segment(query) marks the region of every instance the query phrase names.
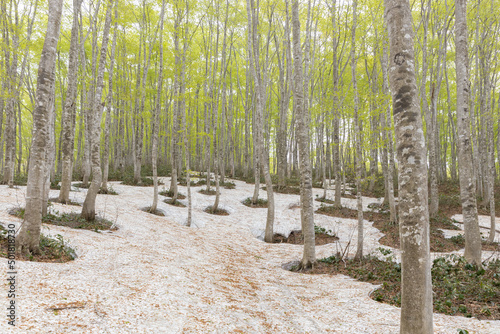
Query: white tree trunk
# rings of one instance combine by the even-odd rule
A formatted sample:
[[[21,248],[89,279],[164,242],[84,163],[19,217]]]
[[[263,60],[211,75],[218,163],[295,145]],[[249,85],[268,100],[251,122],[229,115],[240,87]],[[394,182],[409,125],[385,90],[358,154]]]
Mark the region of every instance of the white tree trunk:
[[[468,261],[477,265],[481,265],[481,240],[478,222],[477,206],[476,199],[476,181],[473,166],[473,159],[471,137],[471,130],[469,108],[468,109],[470,88],[469,75],[469,69],[466,14],[467,0],[457,0],[455,6],[455,27],[457,94],[457,121],[458,143],[458,157],[460,188],[465,236],[465,256]]]
[[[113,0],[109,0],[106,12],[106,16],[103,34],[103,38],[102,42],[96,82],[96,91],[94,100],[92,104],[92,112],[90,126],[90,132],[92,137],[91,144],[91,150],[92,172],[93,178],[85,199],[83,204],[81,216],[86,220],[91,221],[95,219],[95,203],[96,197],[102,182],[102,173],[100,163],[100,140],[101,130],[100,126],[103,110],[102,97],[104,74],[111,21],[111,10],[113,6]]]
[[[292,31],[293,37],[294,75],[294,101],[297,119],[297,133],[300,159],[299,164],[301,183],[301,189],[300,193],[301,201],[301,212],[302,232],[304,236],[304,251],[302,260],[298,269],[307,269],[312,267],[316,261],[315,248],[314,213],[312,190],[312,174],[310,162],[309,124],[307,124],[308,114],[307,105],[304,101],[304,94],[302,60],[302,52],[300,40],[300,31],[299,8],[298,0],[294,0],[292,4]]]
[[[418,100],[418,94],[415,76],[415,59],[414,55],[412,21],[409,0],[385,0],[385,8],[390,46],[390,58],[389,73],[393,102],[393,115],[394,119],[399,167],[399,218],[401,242],[401,261],[402,265],[401,278],[401,315],[400,334],[428,334],[433,333],[433,316],[431,266],[429,240],[429,224],[426,149],[420,110]]]
[[[18,235],[16,239],[17,247],[16,251],[20,253],[28,251],[34,253],[39,253],[39,244],[42,214],[42,205],[44,176],[49,140],[50,101],[51,89],[55,82],[55,65],[57,44],[59,37],[63,0],[49,0],[49,12],[47,30],[38,69],[36,100],[36,105],[33,115],[33,137],[30,155],[30,159],[28,175],[25,218]]]

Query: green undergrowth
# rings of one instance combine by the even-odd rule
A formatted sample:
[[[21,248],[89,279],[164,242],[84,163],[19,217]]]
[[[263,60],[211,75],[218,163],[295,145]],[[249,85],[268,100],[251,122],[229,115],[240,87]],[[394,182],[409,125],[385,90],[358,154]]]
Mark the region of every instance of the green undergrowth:
[[[437,258],[433,261],[432,270],[432,275],[434,311],[439,313],[492,320],[500,320],[500,260],[484,263],[482,268],[468,264],[464,257],[449,255],[450,256]],[[321,259],[310,273],[317,274],[344,274],[362,281],[382,285],[370,295],[373,300],[401,307],[401,264],[392,261],[391,250],[381,248],[381,253],[387,257],[384,261],[372,256],[367,256],[362,261],[344,260],[336,256]]]
[[[249,197],[242,201],[242,203],[246,206],[253,208],[267,208],[268,204],[268,203],[267,199],[258,198],[256,202],[254,203],[252,203],[252,197]]]
[[[74,260],[76,257],[76,251],[68,245],[67,242],[62,235],[58,234],[54,237],[41,234],[40,237],[40,254],[34,254],[27,252],[20,254],[16,254],[16,260],[32,261],[37,262],[45,262],[62,263]],[[0,224],[0,257],[8,257],[8,242],[6,229]]]
[[[80,214],[74,212],[68,213],[61,213],[56,210],[52,210],[48,213],[42,217],[42,223],[68,227],[78,229],[82,229],[91,230],[97,232],[104,230],[116,230],[116,227],[111,221],[101,217],[96,217],[96,219],[92,221],[88,221],[80,216]],[[13,215],[22,219],[24,219],[25,209],[20,207],[9,210],[9,214]]]
[[[170,190],[163,189],[163,190],[159,192],[159,196],[160,195],[168,197],[172,197],[174,196],[174,192]],[[177,197],[177,199],[184,199],[187,197],[183,194],[178,192]]]

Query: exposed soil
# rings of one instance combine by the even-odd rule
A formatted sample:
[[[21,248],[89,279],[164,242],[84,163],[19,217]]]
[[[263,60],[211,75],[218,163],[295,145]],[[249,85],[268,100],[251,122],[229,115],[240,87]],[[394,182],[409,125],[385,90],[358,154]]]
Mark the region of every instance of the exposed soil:
[[[497,277],[500,273],[500,261],[493,262],[483,269],[478,269],[467,264],[463,258],[458,258],[455,264],[443,258],[437,258],[432,269],[434,312],[455,315],[470,317],[474,316],[480,319],[500,320],[500,282]],[[343,274],[363,281],[382,285],[382,287],[374,291],[370,297],[375,300],[401,307],[401,268],[400,264],[371,257],[366,257],[362,261],[348,260],[344,261],[334,257],[330,257],[317,262],[313,269],[305,272],[309,274]]]
[[[274,185],[273,188],[274,192],[280,193],[283,194],[296,194],[296,195],[300,194],[300,188],[298,187],[285,185],[285,186]],[[261,189],[266,190],[266,186]]]
[[[440,215],[437,219],[432,219],[430,225],[430,248],[431,252],[449,252],[461,249],[465,246],[463,238],[458,237],[446,238],[440,229],[460,230],[454,225],[452,220]],[[381,244],[398,249],[400,248],[399,225],[389,223],[389,214],[386,212],[380,212],[364,211],[363,218],[373,222],[373,226],[385,234],[379,241]],[[335,217],[344,218],[357,219],[357,211],[346,207],[338,208],[331,206],[322,206],[315,212]],[[483,250],[498,250],[498,244],[489,244],[483,241]]]
[[[330,204],[334,204],[335,202],[336,201],[332,200],[322,197],[319,197],[315,199],[317,201],[323,203]]]
[[[334,217],[345,218],[353,219],[357,219],[357,211],[346,207],[340,207],[340,208],[333,206],[322,206],[315,212],[322,214]]]
[[[439,198],[439,209],[440,213],[449,217],[450,217],[456,214],[462,214],[462,209],[460,197],[460,192],[459,183],[448,180],[448,181],[438,184]],[[500,217],[500,184],[496,182],[494,191],[495,199],[496,217]],[[488,206],[483,204],[481,198],[477,198],[477,204],[478,214],[490,216],[490,212]]]
[[[273,243],[287,243],[300,245],[304,245],[304,237],[301,230],[296,230],[291,232],[288,238],[280,234],[274,234],[273,239]],[[325,233],[315,233],[315,245],[320,246],[318,245],[323,245],[335,242],[340,239],[335,236]]]
[[[229,212],[226,210],[222,208],[218,208],[215,212],[212,210],[212,206],[208,206],[203,210],[204,212],[216,215],[227,216],[229,215]]]

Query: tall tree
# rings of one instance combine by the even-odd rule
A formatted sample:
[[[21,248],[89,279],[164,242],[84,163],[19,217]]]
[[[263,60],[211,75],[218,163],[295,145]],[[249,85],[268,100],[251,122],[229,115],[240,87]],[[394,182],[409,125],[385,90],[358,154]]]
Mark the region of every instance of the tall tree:
[[[71,37],[68,66],[68,87],[66,91],[66,97],[62,115],[62,165],[61,186],[58,201],[62,203],[69,203],[69,194],[71,187],[74,153],[74,138],[76,115],[76,107],[78,71],[78,57],[79,45],[78,40],[79,16],[82,0],[73,0],[73,20],[71,33]]]
[[[95,219],[95,201],[102,182],[102,172],[100,162],[100,145],[101,129],[100,125],[103,111],[102,95],[104,83],[104,75],[111,22],[111,15],[113,4],[113,0],[109,0],[107,5],[105,22],[97,72],[95,97],[92,103],[92,112],[90,116],[90,122],[91,146],[92,176],[92,181],[83,204],[82,209],[81,216],[90,222]]]
[[[294,68],[294,101],[297,118],[297,134],[300,158],[299,162],[300,176],[300,192],[301,214],[302,232],[304,236],[304,248],[303,257],[298,269],[307,269],[312,267],[316,261],[315,249],[314,212],[312,190],[312,174],[310,158],[310,143],[308,117],[308,111],[304,96],[304,80],[302,64],[302,51],[300,39],[300,30],[299,7],[298,0],[294,0],[292,4],[292,24],[293,46]]]
[[[28,175],[25,218],[18,235],[16,239],[17,247],[16,251],[20,253],[24,252],[39,253],[40,236],[42,213],[43,187],[46,161],[49,142],[49,124],[51,108],[49,104],[52,87],[55,83],[55,65],[57,44],[59,37],[63,0],[49,0],[49,10],[47,30],[38,69],[36,99],[36,107],[33,113],[33,137],[30,153],[30,161]]]
[[[469,109],[469,94],[470,90],[469,73],[469,66],[466,11],[467,11],[467,0],[457,0],[455,4],[455,34],[456,56],[457,108],[458,157],[460,188],[465,236],[465,256],[468,261],[477,265],[481,265],[481,240],[478,222],[476,195],[476,180],[474,175],[471,136],[471,129]]]
[[[355,135],[356,167],[355,165],[356,173],[356,191],[357,207],[358,225],[357,248],[355,259],[361,260],[363,256],[363,243],[364,235],[363,211],[361,191],[361,187],[362,167],[366,170],[364,162],[362,158],[361,143],[361,132],[359,116],[359,100],[356,73],[357,61],[355,51],[356,28],[357,26],[357,0],[354,0],[353,7],[353,21],[351,29],[351,61],[352,77],[354,96],[354,119]]]
[[[390,82],[393,101],[393,115],[395,128],[399,181],[399,219],[401,242],[401,261],[402,265],[401,276],[401,313],[400,334],[429,334],[433,332],[433,317],[431,268],[429,238],[429,222],[426,151],[415,74],[415,58],[414,54],[412,20],[409,0],[385,0],[385,9],[390,47],[391,59],[389,69]]]

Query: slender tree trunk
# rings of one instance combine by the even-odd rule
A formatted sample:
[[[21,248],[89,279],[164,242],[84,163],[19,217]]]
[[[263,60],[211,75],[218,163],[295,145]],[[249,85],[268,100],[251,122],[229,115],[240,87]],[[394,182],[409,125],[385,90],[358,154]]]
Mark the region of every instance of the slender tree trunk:
[[[101,188],[105,194],[108,190],[108,185],[109,163],[111,143],[110,142],[111,120],[111,116],[115,108],[115,104],[113,98],[113,81],[115,58],[115,53],[117,40],[118,20],[118,10],[116,4],[115,9],[115,21],[114,28],[112,45],[110,57],[110,62],[108,78],[108,87],[107,106],[106,116],[105,120],[104,139],[103,166],[103,179]]]
[[[58,201],[62,203],[69,203],[69,194],[71,187],[73,167],[74,149],[75,116],[76,111],[78,59],[78,50],[79,52],[78,37],[79,16],[82,0],[73,0],[73,21],[72,25],[68,67],[68,87],[66,91],[66,97],[62,115],[62,167],[61,186]]]
[[[402,264],[401,281],[401,315],[400,334],[428,334],[433,333],[433,317],[431,268],[429,238],[429,224],[426,153],[415,74],[412,21],[409,0],[385,0],[385,9],[390,46],[391,61],[389,67],[389,73],[393,102],[393,108],[399,168],[399,218],[401,241],[401,260]]]
[[[363,211],[361,189],[361,177],[362,167],[366,170],[364,162],[362,158],[361,143],[361,133],[359,115],[359,100],[357,87],[356,70],[357,63],[355,53],[355,44],[357,20],[357,0],[354,0],[353,7],[353,21],[351,31],[351,59],[352,77],[354,96],[354,117],[356,156],[355,162],[356,176],[356,194],[357,202],[358,224],[357,249],[355,256],[355,259],[360,260],[363,258],[363,248],[364,230]]]
[[[387,158],[384,158],[384,164],[387,164],[387,183],[386,181],[388,200],[390,211],[390,223],[397,223],[397,216],[395,199],[394,194],[394,182],[393,178],[394,172],[392,129],[390,101],[387,99],[385,115],[381,115],[384,140],[384,149],[387,153]],[[389,61],[387,46],[384,42],[382,62],[383,82],[383,88],[384,94],[389,95],[388,67]]]
[[[459,176],[465,236],[465,256],[468,262],[481,266],[481,240],[478,222],[476,196],[476,183],[473,166],[473,157],[472,150],[470,116],[468,107],[470,86],[469,77],[469,67],[466,14],[467,4],[467,0],[457,0],[455,6],[455,27],[457,94],[457,116],[458,150]]]
[[[100,163],[100,138],[101,130],[100,126],[103,110],[102,97],[104,73],[111,20],[111,10],[113,6],[113,0],[109,0],[106,12],[106,16],[103,34],[103,38],[101,48],[96,83],[96,91],[94,100],[92,104],[91,124],[90,128],[92,137],[91,144],[91,149],[92,171],[93,176],[92,181],[83,204],[81,216],[86,220],[91,221],[95,219],[95,200],[102,182],[102,173]]]
[[[302,232],[304,236],[304,251],[302,260],[298,269],[307,269],[312,267],[316,261],[315,249],[314,212],[312,190],[312,174],[310,160],[309,125],[307,123],[308,115],[307,104],[304,100],[304,82],[302,64],[302,52],[300,40],[300,31],[299,8],[298,0],[294,0],[292,4],[292,23],[293,45],[295,85],[294,86],[294,100],[297,116],[297,132],[300,158],[299,162],[300,164],[301,190],[300,194],[301,200],[301,212]]]
[[[158,196],[158,180],[157,171],[158,149],[160,119],[159,118],[161,106],[161,101],[163,78],[163,38],[164,16],[165,8],[166,4],[166,0],[163,0],[160,15],[160,27],[159,50],[159,75],[158,79],[157,88],[156,105],[154,111],[153,119],[152,150],[152,166],[154,190],[153,202],[150,209],[151,214],[157,212]],[[189,177],[187,181],[189,186]],[[187,223],[190,225],[190,222]]]
[[[55,84],[55,65],[57,44],[59,37],[63,0],[50,0],[49,5],[47,30],[38,69],[38,75],[36,97],[36,107],[33,113],[33,138],[30,153],[30,161],[28,173],[28,177],[25,218],[18,235],[16,239],[17,247],[16,251],[20,253],[24,252],[39,253],[39,247],[42,213],[43,186],[45,167],[49,140],[50,98],[51,87]]]

